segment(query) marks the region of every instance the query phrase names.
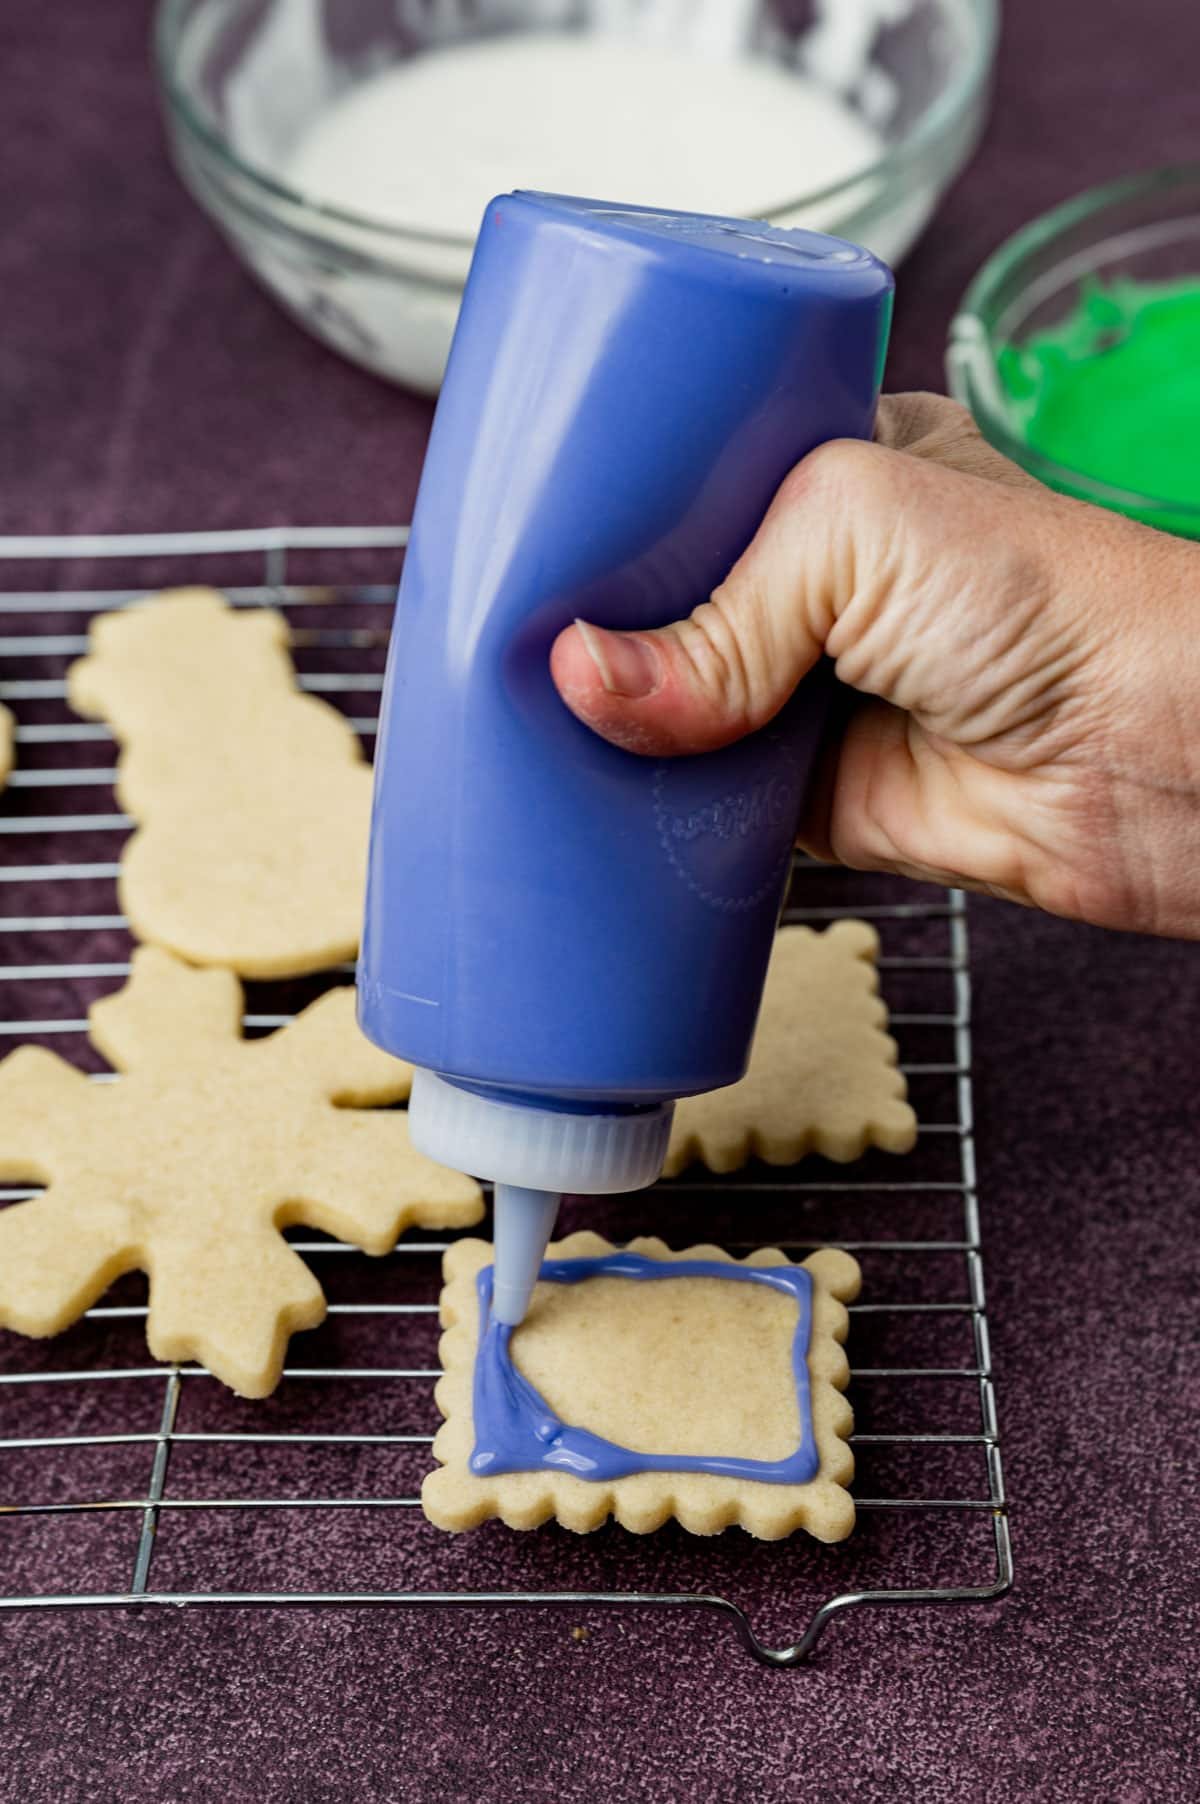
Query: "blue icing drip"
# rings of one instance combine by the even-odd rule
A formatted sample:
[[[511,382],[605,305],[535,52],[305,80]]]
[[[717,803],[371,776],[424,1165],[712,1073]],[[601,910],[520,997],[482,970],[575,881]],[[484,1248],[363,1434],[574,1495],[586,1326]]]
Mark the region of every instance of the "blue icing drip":
[[[811,1482],[820,1466],[813,1428],[807,1359],[811,1330],[812,1281],[809,1272],[798,1265],[748,1266],[703,1260],[662,1261],[625,1251],[594,1257],[545,1261],[539,1273],[542,1281],[573,1285],[599,1275],[651,1281],[703,1277],[758,1284],[791,1296],[798,1304],[798,1320],[792,1346],[792,1360],[801,1427],[798,1449],[782,1461],[767,1461],[724,1455],[650,1454],[629,1449],[559,1419],[514,1362],[511,1353],[512,1328],[492,1320],[493,1267],[482,1268],[477,1279],[480,1314],[480,1337],[474,1373],[473,1408],[476,1442],[469,1466],[477,1476],[547,1468],[564,1471],[586,1480],[607,1481],[641,1472],[693,1472],[783,1484]]]

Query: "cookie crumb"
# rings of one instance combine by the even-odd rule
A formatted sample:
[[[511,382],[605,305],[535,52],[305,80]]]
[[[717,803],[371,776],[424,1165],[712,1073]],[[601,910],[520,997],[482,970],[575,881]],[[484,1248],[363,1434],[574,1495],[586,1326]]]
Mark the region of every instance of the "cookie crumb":
[[[570,1632],[572,1640],[578,1644],[583,1644],[588,1640],[590,1632],[589,1629],[583,1626],[573,1626]]]

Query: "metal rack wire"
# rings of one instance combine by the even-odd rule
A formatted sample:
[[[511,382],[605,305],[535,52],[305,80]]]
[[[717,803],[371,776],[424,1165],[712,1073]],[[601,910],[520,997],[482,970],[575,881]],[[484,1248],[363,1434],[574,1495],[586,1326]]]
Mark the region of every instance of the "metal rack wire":
[[[778,1668],[805,1661],[833,1616],[863,1606],[989,1602],[1008,1590],[1012,1565],[986,1318],[973,1128],[968,920],[963,895],[831,871],[799,860],[785,918],[820,923],[848,914],[877,921],[884,937],[884,983],[921,1127],[918,1149],[903,1162],[874,1155],[848,1170],[810,1159],[792,1171],[754,1167],[725,1179],[694,1171],[610,1207],[608,1232],[657,1231],[673,1244],[714,1237],[734,1250],[773,1243],[796,1253],[833,1243],[855,1251],[866,1279],[851,1331],[860,1525],[849,1544],[829,1550],[800,1537],[771,1548],[734,1532],[702,1544],[668,1528],[642,1540],[613,1527],[580,1539],[555,1528],[515,1537],[496,1524],[459,1540],[437,1535],[422,1518],[416,1493],[433,1431],[439,1240],[412,1236],[382,1263],[328,1239],[292,1237],[332,1296],[327,1328],[293,1341],[285,1386],[258,1406],[233,1400],[199,1368],[150,1365],[140,1338],[145,1289],[128,1279],[60,1340],[38,1344],[0,1333],[0,1609],[189,1605],[566,1606],[579,1621],[602,1609],[700,1608],[729,1619],[752,1655]],[[289,615],[301,684],[343,708],[369,743],[403,528],[274,528],[217,533],[0,540],[0,697],[17,715],[17,760],[0,813],[0,1051],[34,1039],[105,1078],[86,1038],[86,1003],[124,980],[131,942],[113,893],[120,845],[130,823],[112,800],[113,746],[106,726],[73,720],[64,702],[64,668],[85,646],[89,616],[173,582],[214,581],[239,605],[278,605]],[[248,999],[247,1032],[271,1030],[314,992],[309,986],[257,986]],[[6,1187],[0,1206],[31,1193]]]

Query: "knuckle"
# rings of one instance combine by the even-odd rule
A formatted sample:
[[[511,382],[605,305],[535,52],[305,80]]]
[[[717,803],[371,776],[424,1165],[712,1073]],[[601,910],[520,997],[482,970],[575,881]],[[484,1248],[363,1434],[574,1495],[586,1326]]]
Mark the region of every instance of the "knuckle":
[[[947,401],[944,415],[939,422],[937,432],[933,435],[946,449],[982,448],[986,443],[973,417],[965,407],[956,402]]]
[[[852,439],[835,439],[816,447],[786,478],[779,497],[788,504],[833,506],[875,491],[888,480],[888,467],[893,460],[879,447],[868,442]]]
[[[752,620],[723,585],[678,628],[678,641],[692,684],[729,725],[747,732],[757,725],[763,705],[762,660],[757,654]]]
[[[981,434],[973,416],[968,408],[958,401],[947,397],[938,397],[939,407],[947,427],[975,439],[979,439]]]
[[[878,443],[893,450],[917,451],[924,442],[948,436],[974,436],[976,431],[972,417],[966,408],[948,397],[923,391],[895,393],[881,398],[877,419],[875,436]]]

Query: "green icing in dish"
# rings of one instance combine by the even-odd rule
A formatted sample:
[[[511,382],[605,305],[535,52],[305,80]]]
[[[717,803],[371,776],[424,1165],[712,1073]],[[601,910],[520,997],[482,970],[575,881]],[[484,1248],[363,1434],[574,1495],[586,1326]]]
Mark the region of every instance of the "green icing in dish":
[[[1077,307],[1065,321],[1000,351],[998,371],[1013,430],[1029,447],[1072,471],[1125,493],[1111,498],[1111,506],[1158,526],[1200,537],[1200,281],[1200,277],[1151,284],[1128,279],[1089,282],[1081,291]]]

